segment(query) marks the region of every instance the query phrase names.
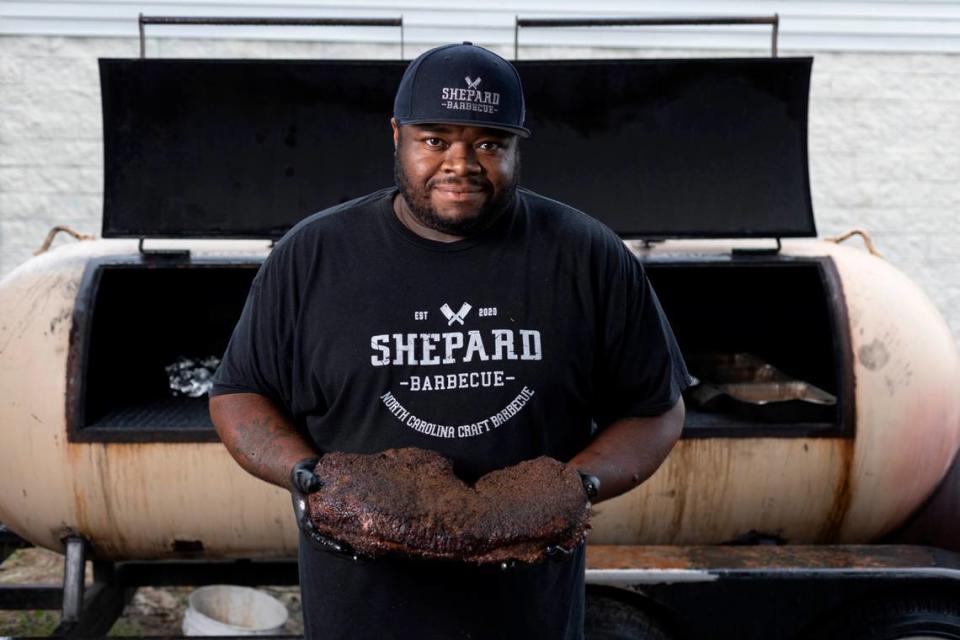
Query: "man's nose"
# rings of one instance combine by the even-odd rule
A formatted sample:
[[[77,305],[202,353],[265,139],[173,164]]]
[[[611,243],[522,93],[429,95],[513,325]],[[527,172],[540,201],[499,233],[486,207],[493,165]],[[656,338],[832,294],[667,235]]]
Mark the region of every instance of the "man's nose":
[[[456,142],[449,146],[445,155],[444,170],[457,175],[468,175],[478,173],[482,170],[472,145],[461,142]]]

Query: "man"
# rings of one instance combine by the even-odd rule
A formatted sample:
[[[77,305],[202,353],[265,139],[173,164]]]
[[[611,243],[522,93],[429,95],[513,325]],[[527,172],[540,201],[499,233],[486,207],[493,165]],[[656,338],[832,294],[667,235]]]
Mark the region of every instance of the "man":
[[[640,264],[609,229],[580,212],[517,187],[520,137],[526,137],[524,101],[518,73],[509,63],[486,50],[466,43],[435,48],[411,62],[399,86],[392,120],[396,186],[315,214],[296,225],[276,246],[258,274],[219,371],[210,404],[212,418],[227,448],[246,471],[286,489],[311,489],[311,460],[326,451],[372,453],[404,445],[433,449],[452,459],[456,473],[467,480],[545,453],[599,479],[599,501],[633,488],[656,470],[680,434],[684,412],[680,394],[688,377],[669,327]],[[328,552],[303,535],[299,551],[306,636],[335,639],[582,638],[584,553],[582,545],[571,557],[509,569],[387,559],[360,562]]]

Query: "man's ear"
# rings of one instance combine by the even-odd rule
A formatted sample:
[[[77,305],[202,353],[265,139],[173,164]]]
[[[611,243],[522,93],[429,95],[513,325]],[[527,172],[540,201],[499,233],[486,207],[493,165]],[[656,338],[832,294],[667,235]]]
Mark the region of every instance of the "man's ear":
[[[390,122],[392,129],[393,140],[395,151],[398,145],[399,137],[399,126],[394,118],[390,118]]]

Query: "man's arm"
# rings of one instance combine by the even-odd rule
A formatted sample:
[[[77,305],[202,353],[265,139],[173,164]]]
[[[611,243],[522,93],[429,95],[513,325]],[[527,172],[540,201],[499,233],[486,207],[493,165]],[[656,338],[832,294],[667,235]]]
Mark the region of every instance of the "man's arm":
[[[235,460],[248,472],[261,479],[286,489],[291,489],[291,470],[296,463],[306,458],[317,457],[318,453],[314,449],[287,418],[267,397],[252,393],[239,393],[216,396],[210,399],[209,408],[212,421],[222,441]]]
[[[639,485],[654,473],[665,459],[679,437],[684,421],[686,411],[681,397],[674,406],[662,415],[649,417],[629,417],[616,420],[599,433],[589,445],[572,459],[569,463],[582,472],[596,476],[600,479],[600,492],[594,503],[620,495]]]

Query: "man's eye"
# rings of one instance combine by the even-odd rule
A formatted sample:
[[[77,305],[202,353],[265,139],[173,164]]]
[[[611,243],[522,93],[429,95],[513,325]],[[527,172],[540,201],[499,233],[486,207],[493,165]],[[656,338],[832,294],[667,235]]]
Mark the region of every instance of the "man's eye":
[[[424,143],[429,147],[438,147],[442,146],[443,142],[440,138],[432,137],[424,139]]]
[[[484,141],[478,145],[481,150],[488,151],[495,151],[501,149],[502,147],[501,143],[494,141]]]

